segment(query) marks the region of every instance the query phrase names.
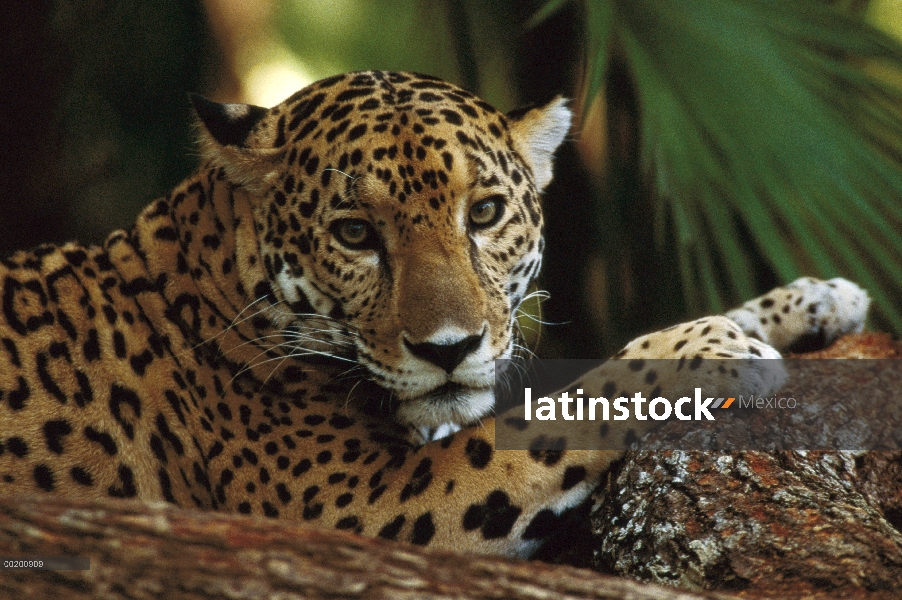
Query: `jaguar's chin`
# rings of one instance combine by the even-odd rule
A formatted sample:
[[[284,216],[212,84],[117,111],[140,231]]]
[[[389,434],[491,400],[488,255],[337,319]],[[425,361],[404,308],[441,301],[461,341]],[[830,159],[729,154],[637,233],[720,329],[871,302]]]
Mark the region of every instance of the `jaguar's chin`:
[[[464,426],[474,423],[491,412],[495,400],[493,388],[473,388],[449,382],[432,390],[423,396],[404,400],[399,406],[397,416],[401,421],[418,428],[434,428],[451,423],[457,425]]]

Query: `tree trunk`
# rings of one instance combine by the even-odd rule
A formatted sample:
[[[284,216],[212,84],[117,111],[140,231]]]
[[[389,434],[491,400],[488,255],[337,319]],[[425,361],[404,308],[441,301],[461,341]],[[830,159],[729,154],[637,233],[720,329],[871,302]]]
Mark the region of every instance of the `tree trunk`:
[[[4,498],[0,498],[0,555],[25,557],[78,556],[91,558],[89,571],[0,570],[0,598],[131,599],[255,599],[334,598],[559,598],[699,600],[703,598],[727,598],[715,593],[693,594],[568,567],[490,557],[458,555],[264,518],[180,509],[161,503],[150,505],[127,501],[76,502],[50,497]]]

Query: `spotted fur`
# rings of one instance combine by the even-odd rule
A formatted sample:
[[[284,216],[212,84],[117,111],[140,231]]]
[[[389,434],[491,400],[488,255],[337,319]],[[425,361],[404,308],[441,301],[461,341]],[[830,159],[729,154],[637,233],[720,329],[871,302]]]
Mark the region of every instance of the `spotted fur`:
[[[383,538],[474,551],[528,555],[552,530],[561,511],[582,501],[618,453],[611,452],[512,452],[493,448],[493,360],[515,354],[513,315],[540,268],[543,243],[539,195],[551,178],[552,156],[569,128],[570,114],[561,98],[537,109],[504,115],[466,91],[430,76],[363,71],[316,82],[272,109],[195,99],[205,163],[195,174],[144,210],[133,229],[113,233],[101,247],[45,246],[0,260],[0,493],[45,492],[83,498],[131,498],[298,520]],[[730,320],[716,318],[641,338],[625,349],[625,357],[777,356],[765,343],[779,327],[753,331],[763,341],[749,340]],[[580,381],[588,389],[605,387],[615,374],[603,367]],[[616,376],[618,386],[649,380],[641,367]],[[735,376],[746,382],[761,375],[752,361]],[[607,432],[609,436],[641,435],[640,424]],[[681,376],[662,376],[665,386]]]

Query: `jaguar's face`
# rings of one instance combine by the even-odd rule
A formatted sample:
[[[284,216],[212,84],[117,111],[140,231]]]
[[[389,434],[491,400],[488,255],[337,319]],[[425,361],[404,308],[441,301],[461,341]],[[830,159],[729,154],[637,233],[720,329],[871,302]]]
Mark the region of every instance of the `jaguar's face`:
[[[322,328],[325,316],[331,318],[333,350],[353,355],[369,377],[392,392],[399,402],[399,419],[420,426],[469,423],[490,411],[493,401],[494,359],[510,357],[514,337],[513,314],[541,266],[542,222],[538,195],[550,178],[550,157],[568,128],[570,113],[558,99],[546,107],[510,119],[465,91],[438,80],[400,73],[358,73],[315,84],[258,117],[244,143],[232,152],[267,161],[264,170],[254,164],[255,216],[261,254],[275,294],[285,305],[281,326]]]

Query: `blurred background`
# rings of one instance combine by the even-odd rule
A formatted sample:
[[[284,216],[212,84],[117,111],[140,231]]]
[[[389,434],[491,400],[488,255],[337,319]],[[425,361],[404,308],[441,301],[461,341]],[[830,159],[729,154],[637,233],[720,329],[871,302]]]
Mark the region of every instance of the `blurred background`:
[[[545,194],[547,253],[541,284],[551,299],[527,308],[545,327],[526,317],[521,323],[542,357],[596,357],[614,351],[634,335],[708,313],[720,312],[799,275],[844,276],[865,286],[874,298],[873,327],[902,334],[902,6],[902,0],[252,0],[35,0],[5,7],[0,36],[0,96],[5,115],[0,121],[0,256],[45,242],[100,243],[111,230],[130,226],[140,209],[192,172],[197,162],[188,92],[199,92],[215,100],[271,106],[312,81],[340,72],[359,69],[413,70],[437,75],[472,90],[502,110],[546,102],[560,93],[572,99],[578,120],[557,161],[555,180]]]

